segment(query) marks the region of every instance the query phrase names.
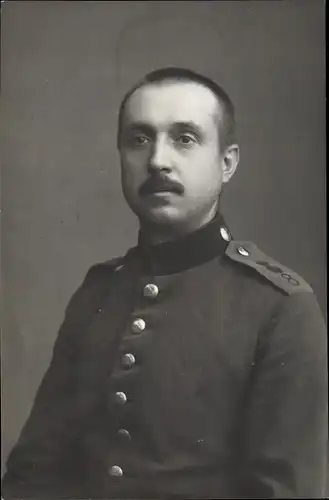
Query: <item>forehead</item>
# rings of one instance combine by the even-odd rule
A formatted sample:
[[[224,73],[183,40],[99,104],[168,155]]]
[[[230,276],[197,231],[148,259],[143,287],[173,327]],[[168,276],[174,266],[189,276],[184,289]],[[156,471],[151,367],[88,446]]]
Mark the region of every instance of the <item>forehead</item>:
[[[147,84],[135,91],[129,98],[126,104],[124,114],[124,122],[143,122],[154,126],[169,125],[176,122],[193,122],[201,126],[213,125],[217,120],[219,109],[219,105],[217,99],[211,90],[198,83],[190,82],[160,82],[162,83]]]

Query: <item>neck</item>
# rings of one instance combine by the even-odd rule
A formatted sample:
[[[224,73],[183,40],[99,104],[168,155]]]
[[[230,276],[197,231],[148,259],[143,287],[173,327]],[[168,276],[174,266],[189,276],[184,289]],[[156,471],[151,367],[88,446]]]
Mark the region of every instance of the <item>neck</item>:
[[[190,219],[188,222],[172,224],[158,224],[153,222],[140,220],[140,229],[144,236],[151,245],[155,245],[170,241],[172,241],[180,238],[199,229],[207,224],[215,217],[217,210],[217,205],[215,205],[206,213]]]

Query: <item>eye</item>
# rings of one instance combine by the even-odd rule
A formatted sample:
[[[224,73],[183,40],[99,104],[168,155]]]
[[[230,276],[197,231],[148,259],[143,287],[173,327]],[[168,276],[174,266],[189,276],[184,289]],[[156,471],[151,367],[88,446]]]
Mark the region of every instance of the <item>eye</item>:
[[[122,138],[123,142],[126,146],[126,147],[133,148],[138,148],[146,146],[149,143],[150,139],[145,132],[141,131],[127,130],[122,134]]]
[[[192,144],[197,142],[197,140],[193,135],[189,134],[180,134],[177,139],[177,143],[178,141],[181,145],[186,146],[192,145]]]
[[[144,145],[148,142],[148,138],[146,136],[142,135],[134,135],[131,140],[132,143],[138,146],[140,146]]]

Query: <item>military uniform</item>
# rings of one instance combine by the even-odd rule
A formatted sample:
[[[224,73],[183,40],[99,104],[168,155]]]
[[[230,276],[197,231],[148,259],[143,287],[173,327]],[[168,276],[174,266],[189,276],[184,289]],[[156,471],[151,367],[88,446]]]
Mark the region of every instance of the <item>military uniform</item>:
[[[178,240],[150,246],[140,233],[138,243],[124,258],[93,266],[69,303],[55,346],[51,364],[38,391],[33,409],[16,446],[10,454],[3,484],[3,498],[189,498],[280,498],[321,497],[324,493],[327,447],[327,386],[326,331],[319,307],[310,286],[295,273],[264,255],[254,244],[232,240],[221,214],[208,225]]]

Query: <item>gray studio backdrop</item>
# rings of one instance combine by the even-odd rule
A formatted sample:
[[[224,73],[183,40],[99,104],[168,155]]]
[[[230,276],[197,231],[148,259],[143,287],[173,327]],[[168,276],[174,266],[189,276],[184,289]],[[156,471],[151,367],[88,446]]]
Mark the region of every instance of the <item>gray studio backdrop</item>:
[[[324,2],[314,0],[207,2],[24,2],[2,2],[2,74],[1,78],[2,120],[2,319],[2,458],[6,459],[30,410],[36,390],[49,363],[53,344],[68,300],[92,264],[121,254],[136,241],[137,223],[124,202],[120,189],[119,163],[116,148],[116,124],[119,101],[127,89],[147,71],[167,65],[179,65],[203,72],[224,86],[236,104],[239,141],[242,155],[240,167],[224,195],[223,211],[235,238],[252,240],[273,257],[300,273],[313,286],[324,312],[326,249],[325,218],[325,97]]]

